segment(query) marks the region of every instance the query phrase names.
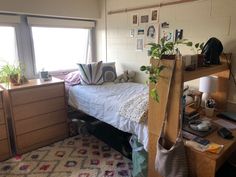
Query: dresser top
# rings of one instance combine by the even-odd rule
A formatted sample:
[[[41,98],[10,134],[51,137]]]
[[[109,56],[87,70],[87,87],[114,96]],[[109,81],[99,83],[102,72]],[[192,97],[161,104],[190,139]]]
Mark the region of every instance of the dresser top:
[[[1,84],[2,89],[3,88],[7,90],[14,90],[28,88],[33,87],[37,87],[50,85],[53,84],[62,83],[65,81],[55,78],[53,76],[51,81],[41,81],[40,79],[36,79],[28,80],[28,82],[24,84],[20,85],[14,86],[10,84],[9,83],[9,87],[7,84]],[[1,89],[0,87],[0,92],[1,90]]]

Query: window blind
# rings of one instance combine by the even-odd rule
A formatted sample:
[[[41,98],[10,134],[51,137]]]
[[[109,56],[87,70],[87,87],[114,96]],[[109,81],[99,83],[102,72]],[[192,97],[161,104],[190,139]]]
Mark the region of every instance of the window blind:
[[[90,29],[96,26],[94,21],[84,21],[80,20],[62,19],[45,18],[35,17],[27,17],[28,24],[32,26],[47,27],[60,27],[77,28],[83,28]]]
[[[0,24],[17,24],[21,22],[20,17],[21,16],[15,15],[6,15],[0,14]]]

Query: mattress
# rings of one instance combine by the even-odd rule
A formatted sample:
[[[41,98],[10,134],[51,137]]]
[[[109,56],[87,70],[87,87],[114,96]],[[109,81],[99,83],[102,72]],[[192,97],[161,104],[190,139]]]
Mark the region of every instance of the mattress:
[[[129,119],[123,117],[119,115],[119,110],[120,106],[130,98],[136,96],[137,94],[144,93],[148,94],[148,88],[146,85],[137,83],[118,83],[116,84],[111,82],[107,82],[101,85],[77,85],[70,88],[69,93],[69,98],[68,103],[75,108],[82,111],[86,113],[123,131],[131,133],[137,135],[138,141],[144,145],[145,150],[147,150],[148,144],[148,133],[147,122],[142,123],[138,123]]]

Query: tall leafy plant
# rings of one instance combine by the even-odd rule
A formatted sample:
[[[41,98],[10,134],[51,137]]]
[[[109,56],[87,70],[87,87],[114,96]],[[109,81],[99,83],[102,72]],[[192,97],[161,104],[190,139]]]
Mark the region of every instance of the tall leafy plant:
[[[149,83],[151,83],[155,85],[155,87],[154,88],[150,90],[150,94],[153,99],[158,102],[160,101],[159,95],[157,90],[156,87],[158,83],[158,82],[161,73],[166,67],[160,63],[161,59],[165,58],[169,58],[172,54],[172,56],[179,52],[178,45],[182,44],[187,46],[191,46],[194,44],[193,43],[186,40],[187,39],[179,40],[178,40],[174,42],[168,42],[164,36],[162,39],[161,37],[160,43],[151,43],[147,44],[150,45],[150,57],[158,61],[156,65],[144,66],[144,65],[140,67],[140,70],[146,73],[147,74],[149,74]]]

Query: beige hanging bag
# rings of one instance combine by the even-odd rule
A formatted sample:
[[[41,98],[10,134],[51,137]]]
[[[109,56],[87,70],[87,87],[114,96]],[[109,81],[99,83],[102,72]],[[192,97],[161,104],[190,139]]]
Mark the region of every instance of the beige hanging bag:
[[[168,117],[168,104],[170,101],[169,99],[171,83],[173,82],[173,76],[175,68],[176,63],[174,63],[174,65],[171,76],[171,81],[169,82],[168,95],[167,99],[168,99],[166,106],[165,117],[163,121],[161,130],[160,135],[157,142],[157,152],[155,162],[155,168],[159,173],[162,177],[187,177],[188,175],[188,170],[187,161],[184,144],[181,131],[182,131],[182,113],[179,114],[180,126],[179,132],[176,140],[174,143],[170,143],[165,137],[164,131]]]

